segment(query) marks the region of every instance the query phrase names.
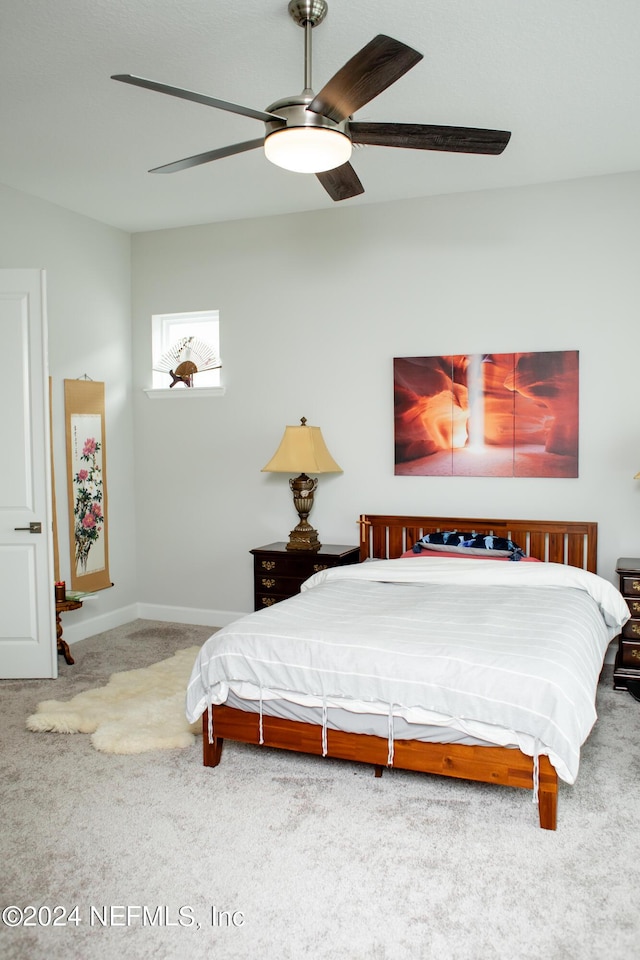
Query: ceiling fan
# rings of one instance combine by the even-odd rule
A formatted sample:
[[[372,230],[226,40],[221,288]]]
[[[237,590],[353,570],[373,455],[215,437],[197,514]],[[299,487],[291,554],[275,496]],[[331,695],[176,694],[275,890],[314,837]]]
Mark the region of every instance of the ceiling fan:
[[[289,170],[314,174],[332,199],[337,201],[360,195],[364,189],[350,161],[353,144],[493,155],[501,154],[512,135],[508,131],[411,123],[359,122],[352,119],[354,113],[396,81],[422,59],[422,54],[401,42],[382,34],[375,37],[357,53],[315,94],[311,86],[311,31],[324,20],[328,9],[326,0],[289,0],[288,11],[294,21],[304,29],[304,88],[301,94],[276,101],[262,111],[128,74],[113,74],[112,79],[262,121],[265,125],[265,136],[205,152],[154,168],[150,173],[171,173],[261,147],[270,161]]]

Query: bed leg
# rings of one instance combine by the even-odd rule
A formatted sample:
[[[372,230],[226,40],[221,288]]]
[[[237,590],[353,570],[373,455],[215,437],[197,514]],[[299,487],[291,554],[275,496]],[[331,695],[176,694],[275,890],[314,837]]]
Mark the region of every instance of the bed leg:
[[[223,744],[223,739],[214,735],[212,744],[209,741],[207,712],[203,716],[203,731],[202,735],[203,745],[203,766],[214,767],[218,765],[220,761]]]
[[[541,829],[556,830],[557,822],[557,792],[545,792],[540,789],[538,802],[539,810],[539,820]]]
[[[557,774],[546,756],[540,756],[540,780],[538,794],[539,823],[541,828],[551,830],[556,830],[557,822],[557,801],[558,783]]]
[[[384,768],[383,766],[378,764],[374,764],[374,769],[375,777],[377,778],[381,778],[383,773]]]

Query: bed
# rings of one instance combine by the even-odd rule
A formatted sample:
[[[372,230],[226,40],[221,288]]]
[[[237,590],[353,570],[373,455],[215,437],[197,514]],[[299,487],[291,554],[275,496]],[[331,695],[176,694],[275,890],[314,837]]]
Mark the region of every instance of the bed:
[[[595,523],[374,515],[360,516],[360,564],[320,571],[304,584],[300,595],[240,619],[214,634],[199,652],[187,690],[187,716],[191,723],[202,717],[204,766],[219,765],[224,739],[371,764],[377,777],[390,767],[533,790],[542,829],[556,829],[558,777],[572,783],[577,773],[580,747],[595,722],[595,689],[608,644],[629,614],[623,599],[612,585],[596,575],[597,527]],[[528,563],[432,553],[430,547],[416,555],[412,548],[428,535],[456,529],[511,540],[522,548]],[[512,635],[523,638],[512,652]],[[507,694],[493,683],[507,684]]]

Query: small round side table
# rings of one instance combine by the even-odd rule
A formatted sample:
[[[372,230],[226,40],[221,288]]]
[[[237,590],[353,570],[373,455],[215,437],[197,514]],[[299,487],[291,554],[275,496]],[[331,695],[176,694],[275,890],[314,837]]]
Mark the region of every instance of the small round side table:
[[[69,599],[63,600],[56,600],[56,624],[57,646],[57,653],[62,653],[67,664],[74,664],[75,661],[71,655],[68,643],[63,638],[63,629],[61,621],[61,613],[78,609],[82,607],[82,601]]]

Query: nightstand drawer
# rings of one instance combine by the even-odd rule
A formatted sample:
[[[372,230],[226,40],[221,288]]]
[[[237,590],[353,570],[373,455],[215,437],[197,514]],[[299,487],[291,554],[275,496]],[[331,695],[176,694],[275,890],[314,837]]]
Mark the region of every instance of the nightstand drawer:
[[[289,555],[279,556],[272,554],[264,556],[255,556],[254,568],[256,577],[264,575],[269,576],[289,576],[301,580],[306,579],[314,573],[326,569],[334,564],[320,558],[313,554],[309,556]]]
[[[632,597],[636,595],[640,598],[640,576],[630,576],[624,575],[620,577],[620,592],[627,597]]]
[[[299,577],[292,577],[274,576],[268,573],[264,573],[257,572],[255,578],[255,588],[256,592],[268,594],[280,594],[284,596],[291,596],[299,591],[299,587],[302,581]]]
[[[280,595],[274,594],[256,593],[254,597],[254,609],[257,610],[265,608],[286,599],[290,598],[291,594],[284,594]]]
[[[255,561],[254,565],[256,577],[263,574],[274,575],[297,575],[298,569],[294,559],[285,555],[279,556],[272,554],[263,556],[255,556]]]
[[[631,616],[634,617],[640,618],[640,598],[636,599],[627,596],[623,599],[625,599],[630,612]]]
[[[640,670],[640,638],[636,640],[620,640],[620,659],[622,666],[629,667],[634,667]]]
[[[632,617],[624,625],[621,632],[622,637],[635,640],[640,644],[640,620]]]

